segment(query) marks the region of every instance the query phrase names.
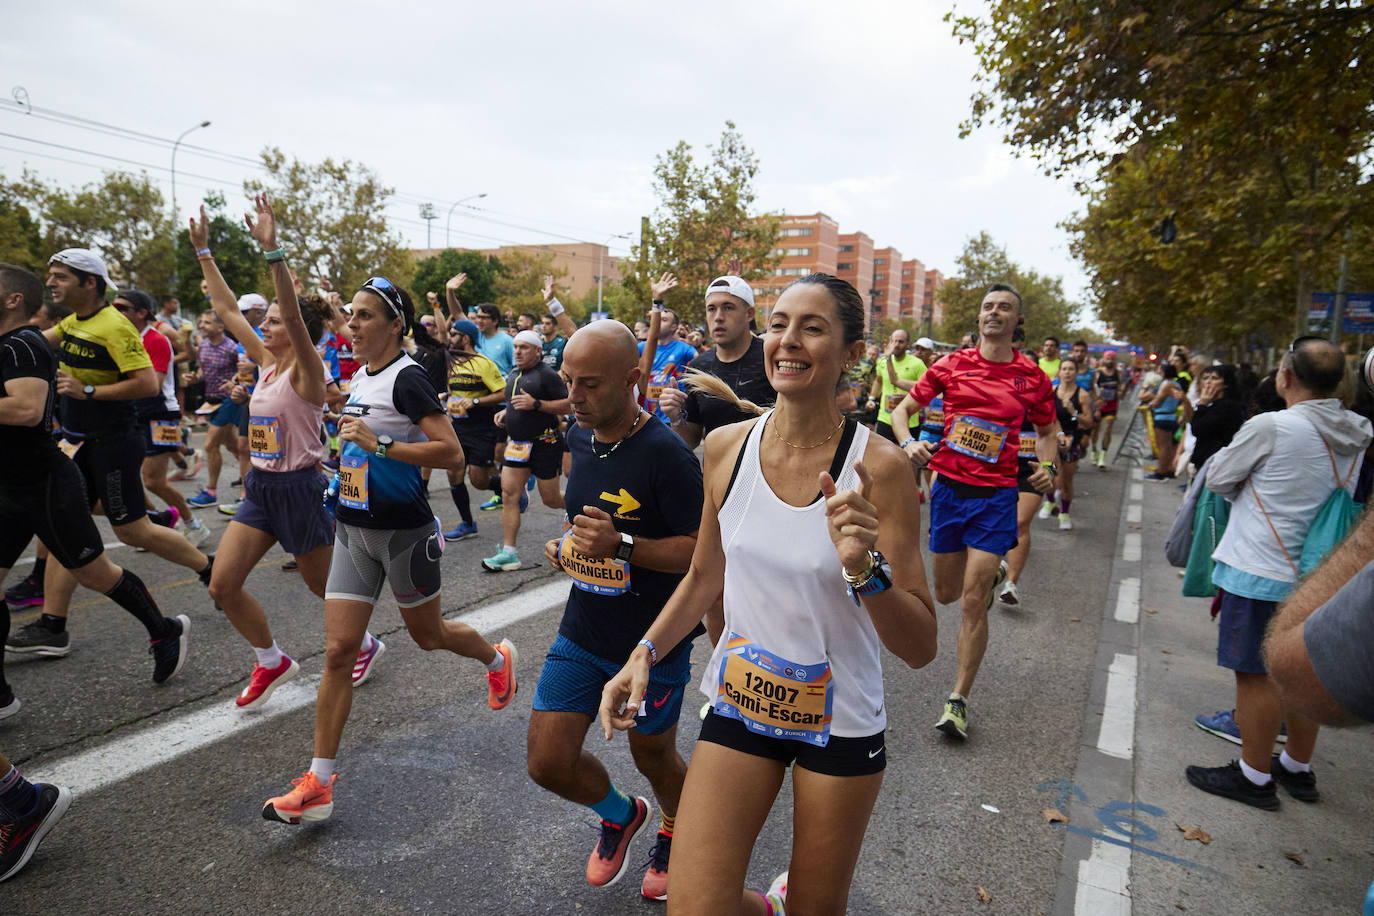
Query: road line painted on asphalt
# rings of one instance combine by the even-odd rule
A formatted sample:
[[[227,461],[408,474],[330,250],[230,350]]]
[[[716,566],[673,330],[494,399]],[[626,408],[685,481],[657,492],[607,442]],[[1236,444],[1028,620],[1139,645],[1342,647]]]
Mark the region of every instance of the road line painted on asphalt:
[[[16,560],[12,569],[16,569],[27,565],[31,565],[36,561],[36,557],[27,557]],[[129,546],[121,541],[105,543],[102,546],[107,550]]]
[[[1132,483],[1129,487],[1129,499],[1133,502],[1139,502],[1143,500],[1144,488],[1142,483]]]
[[[1131,860],[1131,850],[1125,847],[1093,839],[1091,856],[1079,863],[1078,882],[1075,898],[1074,912],[1092,916],[1130,916],[1132,909],[1129,887]]]
[[[1122,560],[1128,562],[1139,562],[1141,559],[1142,541],[1140,532],[1128,532],[1123,536],[1122,551]]]
[[[1143,480],[1144,476],[1144,470],[1142,466],[1136,465],[1131,470],[1131,480]]]
[[[311,675],[280,687],[260,711],[241,711],[225,698],[210,706],[119,738],[55,762],[28,762],[25,768],[48,783],[67,786],[79,793],[93,793],[155,766],[200,749],[242,730],[246,730],[276,717],[313,704],[320,677]],[[569,584],[561,579],[516,594],[454,618],[481,631],[496,630],[563,604],[567,595]]]
[[[1137,667],[1136,656],[1117,652],[1108,670],[1106,696],[1104,701],[1103,716],[1096,748],[1103,753],[1119,759],[1130,760],[1133,755],[1133,739],[1135,716]]]
[[[1128,523],[1142,523],[1142,505],[1136,501],[1127,506],[1126,515],[1126,519]]]
[[[1140,601],[1140,579],[1135,577],[1127,577],[1120,581],[1114,617],[1119,622],[1130,624],[1138,624]]]

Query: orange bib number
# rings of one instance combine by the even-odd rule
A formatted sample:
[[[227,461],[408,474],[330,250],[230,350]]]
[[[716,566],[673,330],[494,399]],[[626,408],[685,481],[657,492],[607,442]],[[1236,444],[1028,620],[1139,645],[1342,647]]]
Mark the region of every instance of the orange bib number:
[[[339,474],[340,479],[339,500],[341,505],[354,509],[365,510],[369,509],[368,494],[368,458],[361,456],[343,456],[340,463]]]
[[[717,694],[713,708],[717,714],[740,720],[750,731],[770,737],[797,740],[822,746],[828,743],[833,710],[833,682],[828,662],[822,661],[812,665],[800,665],[773,655],[744,637],[731,633],[719,673]]]
[[[181,446],[179,421],[173,420],[149,420],[149,427],[151,440],[154,445],[163,446]]]
[[[666,385],[661,385],[651,384],[647,386],[646,401],[656,403],[661,399],[661,395]]]
[[[952,450],[987,463],[996,463],[999,459],[1010,428],[980,418],[969,416],[960,416],[955,418],[945,442]]]
[[[594,594],[616,596],[628,592],[630,581],[630,571],[627,564],[614,558],[592,558],[580,553],[572,546],[570,533],[565,533],[559,543],[558,556],[561,567],[572,578],[574,587]]]
[[[905,394],[902,390],[898,392],[886,395],[885,400],[884,409],[888,412],[895,410],[902,400]]]
[[[1030,434],[1021,433],[1019,436],[1019,445],[1018,454],[1020,458],[1029,459],[1037,459],[1037,436]]]
[[[250,416],[249,429],[250,451],[252,457],[267,460],[280,459],[282,455],[279,433],[279,422],[276,417],[260,416]]]
[[[57,444],[62,453],[70,459],[74,459],[76,454],[82,446],[83,442],[75,442],[65,439],[59,439]]]
[[[504,454],[505,461],[514,464],[528,464],[532,449],[532,441],[520,441],[510,440],[507,444]]]
[[[456,418],[467,418],[467,409],[462,403],[467,399],[457,396],[451,396],[448,401],[448,411],[451,417]]]

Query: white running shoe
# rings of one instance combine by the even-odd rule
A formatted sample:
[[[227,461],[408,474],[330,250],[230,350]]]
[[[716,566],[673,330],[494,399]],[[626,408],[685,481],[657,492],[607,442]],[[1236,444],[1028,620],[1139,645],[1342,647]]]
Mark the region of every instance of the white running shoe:
[[[197,519],[192,518],[188,524],[183,527],[183,534],[191,545],[198,548],[209,538],[211,533],[209,527]],[[195,523],[193,528],[190,523]]]
[[[1019,606],[1019,596],[1016,582],[1008,579],[999,593],[998,598],[1003,604],[1014,606]]]
[[[1059,516],[1059,530],[1063,531],[1072,530],[1073,526],[1067,513],[1061,513]]]
[[[1052,500],[1046,498],[1042,503],[1037,516],[1041,520],[1050,519],[1054,504]]]

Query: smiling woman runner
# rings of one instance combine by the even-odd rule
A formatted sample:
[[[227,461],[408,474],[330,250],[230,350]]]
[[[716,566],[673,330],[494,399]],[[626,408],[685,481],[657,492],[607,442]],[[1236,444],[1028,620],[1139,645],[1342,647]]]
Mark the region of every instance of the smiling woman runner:
[[[700,685],[714,702],[691,758],[677,820],[668,891],[670,913],[782,913],[789,898],[801,912],[842,912],[885,766],[885,714],[880,649],[883,645],[913,668],[927,664],[936,654],[936,620],[919,547],[920,512],[914,475],[899,449],[839,414],[833,395],[840,375],[862,356],[863,303],[852,285],[828,275],[816,273],[788,285],[768,319],[764,366],[777,395],[776,406],[757,420],[721,427],[705,440],[705,507],[690,571],[620,673],[604,689],[600,713],[605,734],[635,725],[659,646],[676,646],[723,591],[725,628]],[[793,763],[794,842],[789,872],[778,876],[766,897],[743,890],[751,850],[783,781],[785,768]]]
[[[515,694],[515,648],[506,640],[495,648],[469,625],[442,618],[440,604],[442,536],[428,500],[420,468],[461,468],[463,451],[426,372],[401,349],[404,336],[428,333],[415,325],[414,308],[407,293],[383,277],[373,277],[353,296],[348,324],[361,367],[354,376],[340,422],[340,469],[328,492],[338,500],[336,542],[325,592],[326,657],[316,705],[315,758],[287,794],[266,801],[263,818],[294,824],[325,819],[331,816],[335,758],[352,703],[351,670],[367,635],[368,622],[388,580],[408,632],[422,650],[445,649],[487,665],[489,707],[504,708]]]
[[[277,239],[274,214],[264,195],[255,198],[257,217],[244,216],[250,231],[268,255],[277,298],[255,334],[221,274],[208,246],[208,223],[203,206],[199,220],[192,219],[189,231],[207,286],[213,309],[263,373],[249,400],[251,467],[244,480],[244,497],[220,542],[218,564],[211,578],[210,592],[233,626],[252,646],[257,659],[248,684],[234,701],[240,708],[257,708],[267,701],[275,689],[298,674],[299,665],[278,647],[261,604],[242,586],[257,564],[276,542],[296,557],[304,582],[322,598],[334,543],[334,522],[320,500],[327,481],[317,468],[325,453],[319,435],[328,374],[313,344],[322,331],[323,316],[313,311],[307,319],[302,312]]]

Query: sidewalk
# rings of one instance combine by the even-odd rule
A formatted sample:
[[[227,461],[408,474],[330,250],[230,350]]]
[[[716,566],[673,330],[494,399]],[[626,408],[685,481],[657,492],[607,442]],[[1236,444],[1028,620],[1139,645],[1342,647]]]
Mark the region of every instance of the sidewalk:
[[[1239,757],[1239,747],[1198,729],[1193,717],[1234,706],[1234,675],[1215,665],[1216,625],[1209,615],[1209,600],[1181,597],[1179,573],[1163,557],[1163,542],[1183,493],[1175,483],[1144,483],[1140,526],[1142,551],[1132,798],[1119,815],[1137,819],[1139,826],[1121,823],[1132,835],[1130,899],[1136,913],[1358,913],[1374,872],[1374,731],[1368,728],[1322,730],[1312,762],[1323,798],[1312,806],[1295,801],[1280,788],[1281,809],[1271,813],[1201,792],[1187,783],[1183,769],[1190,764],[1217,766]],[[1198,826],[1212,838],[1210,844],[1185,839],[1178,827]]]

